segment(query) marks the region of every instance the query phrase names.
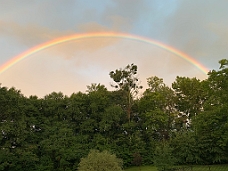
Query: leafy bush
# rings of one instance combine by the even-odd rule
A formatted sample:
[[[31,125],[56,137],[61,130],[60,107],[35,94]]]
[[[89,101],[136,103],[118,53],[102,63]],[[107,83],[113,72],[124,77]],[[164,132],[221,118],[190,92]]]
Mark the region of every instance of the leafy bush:
[[[91,150],[87,157],[86,158],[82,158],[79,164],[78,170],[81,171],[122,171],[122,166],[123,164],[122,160],[117,158],[116,155],[112,154],[107,151],[100,152],[97,150]]]

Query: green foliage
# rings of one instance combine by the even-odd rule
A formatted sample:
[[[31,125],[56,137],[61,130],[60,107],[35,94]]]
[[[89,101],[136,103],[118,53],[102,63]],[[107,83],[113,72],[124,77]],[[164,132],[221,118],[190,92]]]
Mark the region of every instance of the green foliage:
[[[223,59],[219,61],[220,64],[220,68],[218,69],[223,69],[227,67],[228,65],[228,60],[227,59]]]
[[[113,71],[112,70],[109,74],[112,79],[118,84],[115,86],[114,87],[125,90],[126,91],[133,91],[137,93],[138,89],[142,88],[137,84],[139,80],[138,79],[136,76],[137,72],[137,65],[131,64],[132,65],[128,65],[123,69],[115,70],[115,72]]]
[[[193,165],[189,166],[178,166],[176,170],[179,171],[227,171],[228,165]],[[149,166],[143,166],[141,167],[141,171],[157,171],[157,168],[155,166],[151,165]],[[138,167],[131,167],[127,169],[124,170],[127,171],[138,171]]]
[[[228,115],[227,117],[228,109],[228,104],[227,100],[228,96],[228,70],[225,66],[227,65],[227,60],[221,60],[220,63],[221,65],[220,70],[217,71],[213,70],[209,72],[209,76],[207,80],[206,79],[205,89],[207,93],[207,100],[203,106],[204,110],[194,119],[193,124],[196,129],[196,135],[199,155],[202,163],[223,163],[228,161],[228,151],[227,153],[228,146],[227,139],[228,139],[227,135],[227,131]]]
[[[110,72],[110,76],[116,83],[117,89],[109,92],[103,84],[91,84],[85,93],[80,92],[74,93],[70,97],[54,92],[42,98],[35,96],[25,97],[15,88],[0,87],[0,170],[38,170],[57,171],[77,169],[81,158],[85,157],[92,148],[102,151],[108,150],[122,159],[123,167],[142,164],[143,165],[155,164],[160,168],[170,167],[174,164],[211,164],[228,163],[228,85],[228,75],[227,60],[220,60],[220,70],[213,70],[208,73],[208,79],[201,81],[195,78],[177,77],[171,88],[164,84],[162,79],[155,76],[147,79],[148,87],[139,99],[135,96],[141,87],[138,85],[137,66],[133,64],[121,69]]]
[[[142,98],[140,99],[139,104],[139,111],[141,112],[141,116],[143,119],[142,127],[145,129],[145,133],[149,136],[151,136],[155,139],[169,139],[170,135],[170,133],[173,123],[174,119],[176,116],[176,112],[174,100],[175,95],[174,94],[173,90],[171,89],[163,83],[163,80],[155,76],[156,77],[151,77],[147,79],[149,87],[144,93]]]
[[[112,154],[107,151],[100,152],[96,150],[91,150],[88,155],[87,157],[81,159],[80,163],[79,164],[78,170],[81,171],[92,171],[90,170],[97,171],[121,171],[122,169],[122,160],[117,158],[114,154]]]
[[[141,166],[142,164],[142,158],[140,154],[140,153],[137,152],[133,154],[133,157],[132,164],[136,166]]]
[[[203,112],[201,115],[197,116],[197,117],[194,123],[197,130],[197,142],[199,149],[198,149],[202,162],[206,164],[217,163],[223,162],[228,160],[227,154],[227,125],[228,121],[227,112],[227,107],[217,107],[212,110]],[[206,115],[207,117],[204,116]]]
[[[114,87],[118,89],[122,92],[126,99],[125,106],[126,104],[126,108],[125,109],[127,113],[127,116],[129,123],[131,119],[131,113],[132,113],[131,109],[133,104],[133,101],[141,88],[142,90],[142,86],[140,86],[138,82],[139,80],[136,75],[137,73],[137,65],[131,64],[132,65],[128,65],[123,69],[116,69],[115,71],[111,71],[109,74],[111,79],[112,78],[115,81],[116,85],[111,85]]]
[[[172,170],[174,165],[176,161],[172,154],[173,149],[168,145],[170,144],[165,143],[161,143],[163,144],[158,145],[155,150],[154,161],[154,165],[157,167],[158,171],[165,171]]]
[[[196,141],[194,132],[190,131],[182,130],[183,131],[175,132],[170,142],[170,145],[173,149],[172,155],[174,156],[177,161],[178,164],[186,164],[184,165],[198,163],[200,159],[199,155],[197,151],[197,143]]]
[[[201,110],[206,97],[204,88],[203,87],[203,82],[195,78],[179,77],[177,77],[175,82],[172,85],[172,87],[175,91],[176,95],[177,95],[175,100],[176,106],[176,107],[181,114],[181,116],[185,116],[189,119],[190,119],[197,115]]]

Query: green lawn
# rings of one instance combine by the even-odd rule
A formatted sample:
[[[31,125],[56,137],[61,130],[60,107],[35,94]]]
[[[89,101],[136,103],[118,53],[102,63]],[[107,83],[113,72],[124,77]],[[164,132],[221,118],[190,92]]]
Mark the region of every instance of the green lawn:
[[[156,167],[154,166],[141,166],[140,169],[141,167],[141,171],[157,171]],[[131,168],[125,169],[125,171],[140,171],[139,167],[133,167]]]
[[[191,169],[190,167],[187,169],[188,168],[184,169],[186,171],[228,171],[228,165],[213,165],[209,166],[205,165],[206,166],[202,165],[197,165],[199,166],[194,166],[193,165],[192,170]],[[132,167],[124,170],[126,171],[157,171],[156,167],[154,166],[141,166],[141,170],[138,168],[140,167]]]

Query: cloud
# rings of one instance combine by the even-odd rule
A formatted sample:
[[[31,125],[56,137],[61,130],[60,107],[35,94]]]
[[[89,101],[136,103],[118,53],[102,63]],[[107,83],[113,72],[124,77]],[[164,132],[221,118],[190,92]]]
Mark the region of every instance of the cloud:
[[[77,26],[77,30],[80,32],[86,33],[87,32],[102,32],[109,31],[113,31],[113,29],[103,26],[95,22],[90,22],[88,23],[84,23]]]
[[[117,15],[129,20],[130,21],[135,21],[135,19],[138,19],[142,13],[142,9],[147,9],[146,6],[145,1],[137,0],[112,0],[112,5],[106,7],[106,9],[104,13],[105,16],[113,16]]]
[[[114,30],[121,30],[121,32],[131,32],[133,28],[134,30],[135,25],[142,15],[149,11],[148,10],[147,6],[145,3],[145,1],[137,0],[111,0],[111,3],[106,5],[105,10],[100,15],[101,20],[102,24],[103,24]]]
[[[65,59],[70,59],[75,58],[75,56],[94,53],[95,52],[111,46],[115,46],[121,39],[120,38],[110,37],[95,37],[91,38],[87,37],[87,38],[78,39],[63,43],[59,44],[57,48],[53,48],[53,51],[51,50],[48,52],[53,54],[53,56],[60,56],[64,58]],[[94,22],[90,22],[92,23],[87,23],[77,26],[77,30],[78,30],[77,34],[87,34],[94,33],[94,34],[98,33],[109,32],[113,32],[114,30]],[[116,32],[118,32],[117,29]]]
[[[72,31],[68,31],[62,32],[63,31],[53,30],[35,25],[21,25],[15,22],[6,22],[0,21],[0,35],[6,35],[15,39],[19,42],[29,47],[37,46],[37,45],[57,38],[63,36],[76,34]],[[64,43],[58,45],[58,48],[54,48],[54,51],[50,51],[54,56],[58,55],[62,56],[66,59],[70,59],[74,57],[78,51],[84,52],[88,51],[91,52],[102,49],[102,48],[113,45],[120,40],[117,38],[85,38],[87,39],[82,39],[68,42]],[[77,26],[78,34],[83,33],[92,33],[109,32],[115,30],[104,26],[94,22],[87,23],[81,24]],[[79,42],[77,41],[81,41],[75,46],[74,42]]]
[[[228,23],[224,23],[224,22],[222,23],[212,23],[208,24],[208,30],[210,30],[213,36],[213,41],[210,45],[210,49],[217,50],[212,54],[216,55],[218,52],[223,55],[220,55],[226,57],[228,54],[227,55],[228,41]]]
[[[227,50],[228,46],[227,41],[228,36],[227,32],[228,24],[228,20],[227,11],[225,7],[228,5],[228,2],[224,0],[218,1],[208,0],[207,3],[200,1],[178,1],[176,9],[171,15],[166,18],[165,32],[167,32],[167,38],[169,43],[173,46],[190,55],[196,59],[200,61],[204,61],[207,66],[212,66],[217,63],[218,59],[222,57],[226,54],[227,56]]]
[[[2,35],[6,35],[13,38],[18,40],[19,42],[29,46],[33,46],[43,42],[46,41],[53,39],[57,37],[62,36],[73,32],[71,31],[67,31],[63,32],[55,30],[52,30],[47,28],[32,24],[24,25],[19,24],[16,22],[12,22],[0,21],[0,34]]]
[[[55,38],[76,33],[84,33],[114,31],[124,32],[141,35],[155,39],[165,43],[190,55],[198,60],[208,64],[214,61],[214,59],[226,54],[227,50],[227,24],[223,19],[228,20],[226,13],[225,14],[227,4],[223,1],[214,3],[209,0],[207,3],[199,1],[173,1],[168,3],[159,1],[125,0],[98,1],[93,4],[87,1],[77,1],[71,0],[70,2],[58,1],[54,4],[50,1],[31,3],[26,4],[24,0],[22,6],[20,2],[13,7],[11,3],[7,5],[7,10],[3,10],[3,14],[0,18],[0,34],[8,45],[11,52],[21,48],[26,49]],[[42,96],[53,91],[61,91],[65,94],[85,90],[87,85],[91,83],[100,83],[105,84],[108,88],[111,81],[108,75],[110,71],[134,63],[139,66],[139,77],[146,88],[146,78],[153,76],[158,76],[164,79],[165,83],[171,84],[177,75],[181,76],[185,76],[205,78],[205,75],[193,65],[180,58],[150,44],[135,42],[127,39],[111,38],[94,38],[92,39],[82,39],[68,42],[51,47],[32,55],[11,68],[1,76],[1,82],[9,87],[14,86],[22,90],[26,95],[35,94]],[[12,47],[11,41],[15,44]],[[5,54],[10,53],[6,51]]]

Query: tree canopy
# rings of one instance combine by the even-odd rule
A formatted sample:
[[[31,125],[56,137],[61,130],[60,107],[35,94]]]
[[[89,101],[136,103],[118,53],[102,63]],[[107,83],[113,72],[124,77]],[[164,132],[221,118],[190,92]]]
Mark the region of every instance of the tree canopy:
[[[124,69],[117,69],[109,73],[110,77],[114,82],[115,89],[111,91],[100,83],[88,85],[86,92],[77,92],[68,97],[60,92],[53,92],[42,98],[35,96],[26,97],[17,89],[0,86],[0,170],[20,171],[41,170],[53,171],[70,170],[86,170],[88,165],[100,166],[95,163],[101,163],[110,170],[109,165],[116,170],[121,169],[122,163],[124,168],[134,165],[147,164],[155,164],[161,168],[169,168],[175,164],[205,164],[228,163],[228,59],[219,60],[221,67],[217,70],[213,70],[208,73],[208,78],[204,80],[177,76],[171,87],[167,86],[162,79],[156,76],[152,76],[147,79],[148,87],[140,98],[136,95],[141,88],[137,75],[138,69],[136,64],[127,65]],[[113,164],[102,163],[104,159]]]

